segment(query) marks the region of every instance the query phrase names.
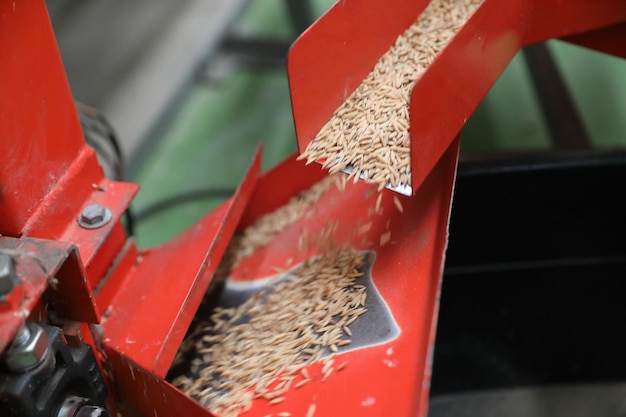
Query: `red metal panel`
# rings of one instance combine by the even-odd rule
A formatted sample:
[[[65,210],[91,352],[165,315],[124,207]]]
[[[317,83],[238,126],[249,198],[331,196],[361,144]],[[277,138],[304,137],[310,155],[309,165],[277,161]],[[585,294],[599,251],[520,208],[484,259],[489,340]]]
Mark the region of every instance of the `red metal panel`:
[[[233,197],[182,234],[163,245],[140,253],[136,265],[129,274],[113,299],[108,316],[103,321],[105,344],[142,368],[160,377],[166,374],[206,290],[248,201],[260,172],[260,150],[256,155],[249,172]]]
[[[114,394],[121,402],[111,402],[111,409],[122,413],[123,417],[143,417],[147,416],[164,417],[182,416],[189,417],[210,417],[214,416],[197,403],[182,393],[162,378],[158,377],[136,365],[133,361],[113,349],[106,348],[106,356],[114,372],[111,378],[115,381]]]
[[[259,180],[250,199],[254,204],[248,204],[238,227],[242,229],[249,225],[261,216],[272,211],[286,203],[291,198],[295,196],[323,178],[328,174],[320,169],[318,165],[309,165],[305,166],[301,161],[296,161],[296,155],[292,155],[264,174]],[[286,176],[285,177],[285,173],[290,173]]]
[[[105,308],[111,305],[112,300],[117,292],[122,286],[126,277],[134,266],[136,262],[138,254],[134,239],[128,239],[123,248],[119,251],[108,272],[103,278],[94,291],[97,298],[98,305]],[[105,310],[102,314],[108,315]]]
[[[411,95],[410,114],[412,181],[414,192],[428,175],[452,140],[460,131],[478,105],[521,46],[524,26],[524,0],[511,0],[504,2],[486,0],[460,30],[450,43],[438,56],[416,83]]]
[[[72,99],[43,1],[0,1],[0,53],[2,89],[0,95],[0,178],[2,215],[0,219],[0,233],[13,236],[20,236],[29,218],[43,201],[45,195],[52,191],[69,166],[79,155],[84,145],[80,128]]]

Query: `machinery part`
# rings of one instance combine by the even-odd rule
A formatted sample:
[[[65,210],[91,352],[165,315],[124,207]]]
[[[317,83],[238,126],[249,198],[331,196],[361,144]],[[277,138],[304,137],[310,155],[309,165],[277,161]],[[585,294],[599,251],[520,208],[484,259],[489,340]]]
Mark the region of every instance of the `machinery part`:
[[[585,150],[592,149],[593,145],[574,101],[548,47],[544,42],[527,46],[522,50],[532,80],[548,125],[553,143],[558,150]]]
[[[0,253],[10,254],[14,260],[19,279],[16,286],[0,305],[0,353],[7,350],[19,328],[23,325],[25,317],[33,317],[33,321],[40,321],[42,304],[43,298],[48,309],[53,309],[57,318],[83,323],[99,323],[100,314],[96,304],[95,297],[89,285],[85,285],[86,273],[81,262],[81,255],[76,245],[62,241],[56,241],[26,237],[17,238],[8,236],[0,236]],[[86,235],[96,235],[100,232],[91,232],[78,227],[73,216],[70,221],[73,228]]]
[[[5,296],[11,293],[16,284],[18,279],[16,274],[14,262],[11,256],[7,254],[0,253],[0,299]]]
[[[98,204],[92,204],[85,207],[81,213],[80,217],[77,219],[80,226],[87,229],[94,229],[99,228],[105,225],[112,219],[112,215],[111,211],[107,208]]]
[[[110,413],[105,408],[91,404],[90,400],[86,398],[73,395],[69,395],[65,400],[61,406],[56,416],[57,417],[110,417]]]
[[[115,131],[107,119],[100,111],[80,103],[76,103],[77,110],[80,123],[86,143],[95,150],[98,161],[103,169],[105,176],[110,179],[118,181],[122,180],[123,174],[123,158],[121,148],[118,140]]]
[[[484,0],[480,6],[458,31],[449,43],[419,77],[412,90],[409,103],[412,193],[415,193],[479,103],[520,48],[541,41],[605,28],[626,22],[626,9],[620,0],[607,0],[592,2],[580,0],[570,1],[565,5],[556,0],[518,0],[506,2]],[[405,30],[412,24],[428,4],[428,0],[396,0],[392,2],[377,0],[346,0],[337,3],[308,29],[294,44],[290,50],[288,60],[288,72],[293,114],[299,148],[302,153],[334,112],[352,93],[366,77],[379,59]],[[605,50],[619,50],[623,43],[623,37],[609,37],[605,34],[601,41],[594,42],[592,46]]]
[[[54,367],[54,357],[50,355],[48,347],[48,337],[41,326],[32,322],[25,322],[16,334],[11,345],[7,350],[3,356],[3,363],[8,370],[14,372],[25,372],[36,367],[43,362],[53,362],[48,364]]]
[[[19,331],[13,344],[23,345],[26,340],[31,340],[35,334],[39,334],[39,340],[46,340],[45,348],[46,352],[38,365],[18,372],[0,371],[0,414],[4,417],[46,417],[62,415],[70,417],[105,416],[109,415],[103,407],[106,396],[106,389],[91,347],[85,344],[76,347],[66,344],[58,327],[50,326],[28,322],[25,330]],[[80,398],[80,405],[70,414],[58,414],[65,410],[72,410],[68,407],[70,397]],[[6,353],[11,354],[12,345]]]

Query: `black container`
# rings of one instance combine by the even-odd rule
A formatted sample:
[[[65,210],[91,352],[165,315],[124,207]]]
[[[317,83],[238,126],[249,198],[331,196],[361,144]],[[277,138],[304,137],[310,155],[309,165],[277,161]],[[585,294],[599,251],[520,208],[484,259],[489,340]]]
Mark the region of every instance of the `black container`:
[[[568,384],[626,381],[626,211],[626,151],[584,153],[544,154],[506,160],[461,163],[455,192],[435,349],[431,397],[497,389]]]

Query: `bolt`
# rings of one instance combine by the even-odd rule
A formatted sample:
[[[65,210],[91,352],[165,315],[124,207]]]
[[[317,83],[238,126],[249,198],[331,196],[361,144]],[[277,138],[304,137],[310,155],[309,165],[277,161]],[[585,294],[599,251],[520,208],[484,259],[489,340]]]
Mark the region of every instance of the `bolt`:
[[[18,331],[15,336],[11,345],[3,356],[4,363],[10,371],[19,372],[23,372],[33,368],[40,364],[47,356],[49,352],[47,335],[42,327],[32,322],[26,322]]]
[[[81,214],[81,220],[85,223],[89,225],[93,225],[101,222],[104,220],[106,213],[105,207],[96,204],[92,204],[84,208]]]
[[[7,295],[11,292],[17,283],[17,275],[15,269],[15,265],[13,260],[11,256],[7,254],[0,253],[0,297]]]
[[[78,222],[81,227],[89,229],[93,229],[101,227],[108,223],[112,217],[111,211],[107,208],[98,204],[92,204],[87,206],[83,209],[79,218],[78,217]]]
[[[87,398],[71,395],[66,397],[58,411],[57,417],[111,417],[110,413],[104,408],[100,406],[95,405]]]

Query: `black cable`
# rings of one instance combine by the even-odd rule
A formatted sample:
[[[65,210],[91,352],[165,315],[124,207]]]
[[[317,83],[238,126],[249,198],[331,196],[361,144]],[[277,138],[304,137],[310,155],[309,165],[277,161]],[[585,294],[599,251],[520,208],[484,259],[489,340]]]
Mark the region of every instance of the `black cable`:
[[[133,223],[139,223],[154,215],[178,205],[199,200],[205,199],[220,198],[224,199],[233,195],[235,190],[231,188],[211,188],[205,189],[193,190],[169,197],[155,203],[139,211],[132,216]]]

